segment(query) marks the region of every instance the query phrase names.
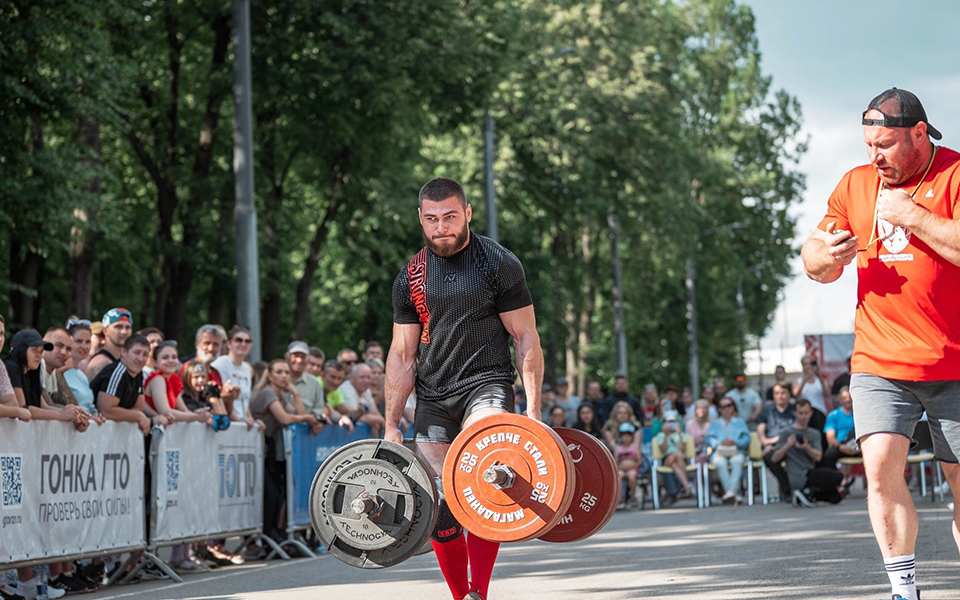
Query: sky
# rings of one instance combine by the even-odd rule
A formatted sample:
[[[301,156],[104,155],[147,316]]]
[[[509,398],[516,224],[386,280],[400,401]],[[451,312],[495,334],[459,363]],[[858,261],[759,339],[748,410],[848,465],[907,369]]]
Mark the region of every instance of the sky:
[[[792,210],[798,221],[798,246],[809,236],[825,212],[827,199],[846,170],[868,162],[860,122],[861,114],[871,99],[891,86],[915,92],[923,104],[930,122],[944,134],[937,144],[960,150],[960,111],[951,108],[960,96],[960,68],[955,62],[960,53],[960,39],[955,30],[960,20],[960,2],[953,0],[897,2],[886,1],[808,0],[801,2],[777,0],[744,0],[753,11],[764,73],[772,77],[772,90],[783,89],[800,101],[804,124],[801,136],[809,136],[809,149],[797,168],[808,177],[803,201]],[[856,300],[856,272],[849,267],[839,280],[826,286],[805,278],[799,257],[793,263],[794,278],[787,287],[775,319],[761,343],[763,349],[802,345],[804,333],[852,333]]]

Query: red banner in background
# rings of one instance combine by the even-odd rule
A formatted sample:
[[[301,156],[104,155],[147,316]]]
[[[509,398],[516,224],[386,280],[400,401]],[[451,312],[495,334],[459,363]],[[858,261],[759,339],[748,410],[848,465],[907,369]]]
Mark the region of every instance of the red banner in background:
[[[839,374],[840,375],[848,371],[847,360],[852,354],[855,334],[809,334],[804,336],[806,354],[817,360],[822,374],[830,386]]]

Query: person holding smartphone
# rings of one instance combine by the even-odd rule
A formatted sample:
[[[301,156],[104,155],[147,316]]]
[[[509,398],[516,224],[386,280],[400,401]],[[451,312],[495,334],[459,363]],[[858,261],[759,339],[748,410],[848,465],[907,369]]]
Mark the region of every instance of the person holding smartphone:
[[[821,433],[809,424],[814,413],[809,400],[800,397],[794,405],[794,423],[781,432],[768,466],[781,484],[781,488],[787,483],[790,489],[780,489],[783,495],[789,494],[795,507],[814,507],[817,500],[833,503],[838,503],[843,498],[837,489],[844,476],[836,469],[815,467],[822,457]],[[780,465],[784,460],[787,467]]]

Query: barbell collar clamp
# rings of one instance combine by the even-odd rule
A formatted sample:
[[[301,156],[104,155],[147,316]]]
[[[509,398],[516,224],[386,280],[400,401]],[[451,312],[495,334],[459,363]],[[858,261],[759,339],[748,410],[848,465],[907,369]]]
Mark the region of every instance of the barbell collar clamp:
[[[516,475],[514,471],[507,465],[501,464],[497,461],[483,472],[482,479],[496,488],[501,490],[511,488],[514,483]]]
[[[351,508],[353,512],[359,515],[367,515],[372,517],[379,513],[382,504],[381,499],[377,496],[364,492],[351,502]]]

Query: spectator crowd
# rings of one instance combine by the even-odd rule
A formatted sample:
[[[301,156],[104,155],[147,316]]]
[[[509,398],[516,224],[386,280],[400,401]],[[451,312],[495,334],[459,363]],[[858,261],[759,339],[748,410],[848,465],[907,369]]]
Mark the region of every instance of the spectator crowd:
[[[619,509],[637,509],[640,505],[639,494],[648,489],[655,465],[665,467],[662,503],[668,506],[680,499],[692,497],[697,484],[692,465],[701,464],[712,477],[705,497],[717,503],[740,503],[745,492],[745,470],[760,460],[776,479],[780,491],[774,501],[788,501],[799,507],[814,506],[817,501],[840,503],[853,481],[849,465],[837,465],[840,458],[860,456],[853,425],[853,404],[848,387],[849,373],[842,374],[829,387],[813,357],[803,357],[800,377],[789,383],[784,366],[776,366],[775,383],[766,390],[765,398],[748,386],[745,374],[737,372],[731,389],[722,377],[703,387],[696,399],[689,387],[665,386],[661,392],[654,383],[645,384],[640,399],[630,393],[626,376],[617,375],[610,393],[604,396],[600,381],[588,381],[584,399],[569,395],[569,383],[565,377],[543,387],[543,420],[553,426],[571,426],[596,436],[616,457],[625,486]],[[523,410],[524,390],[516,388],[518,412]],[[645,451],[644,435],[650,446]]]
[[[205,423],[213,433],[237,426],[265,433],[263,532],[278,541],[286,540],[284,511],[286,476],[282,429],[287,425],[304,422],[315,435],[331,425],[352,432],[358,422],[369,426],[373,435],[382,435],[384,424],[384,367],[382,346],[374,341],[366,343],[361,354],[344,348],[328,361],[323,350],[300,341],[291,342],[283,358],[252,364],[247,358],[253,340],[248,329],[236,325],[228,331],[216,324],[204,325],[197,330],[192,348],[185,348],[156,328],[136,329],[131,311],[118,307],[107,311],[99,322],[74,317],[41,333],[29,328],[18,331],[10,340],[9,350],[0,363],[0,418],[67,421],[79,432],[94,436],[96,427],[108,420],[133,422],[146,437],[154,426],[174,427],[179,423]],[[0,599],[36,598],[46,583],[48,598],[95,591],[121,562],[109,557],[21,568],[5,573],[0,581]],[[240,555],[228,552],[222,539],[173,547],[168,563],[178,573],[205,570],[265,557],[264,547],[251,544]],[[148,564],[137,576],[147,579],[165,577],[163,571]],[[416,402],[412,396],[405,407],[402,428],[409,428]],[[0,352],[5,345],[5,322],[0,315]]]
[[[136,330],[131,311],[118,307],[107,311],[99,322],[74,317],[41,333],[28,328],[15,333],[0,367],[0,418],[67,421],[79,432],[86,432],[109,420],[133,422],[146,437],[156,425],[171,427],[184,422],[204,423],[214,432],[231,427],[257,428],[265,435],[263,532],[279,541],[286,539],[284,517],[286,477],[282,430],[285,426],[304,422],[315,435],[327,427],[341,427],[352,432],[357,423],[367,424],[374,436],[382,435],[384,424],[384,349],[377,341],[366,342],[360,354],[346,347],[329,359],[323,350],[299,340],[291,342],[282,358],[252,364],[247,358],[253,341],[248,329],[210,324],[198,328],[191,347],[187,349],[155,327]],[[808,507],[819,501],[839,502],[850,488],[850,472],[837,467],[838,459],[859,454],[853,430],[852,400],[843,375],[830,388],[813,358],[805,357],[797,381],[787,382],[785,369],[778,365],[774,383],[763,396],[747,386],[746,376],[737,373],[731,390],[720,377],[694,395],[689,387],[645,385],[639,398],[630,393],[627,376],[617,374],[607,394],[599,381],[586,381],[583,399],[571,394],[569,381],[564,377],[542,387],[542,420],[553,427],[575,427],[601,440],[615,456],[625,485],[619,509],[637,509],[655,471],[653,460],[664,467],[664,506],[692,496],[699,483],[687,466],[701,463],[714,477],[709,492],[717,502],[741,502],[745,469],[751,467],[750,446],[756,443],[764,463],[779,483],[780,499]],[[173,547],[168,564],[178,572],[199,571],[265,557],[263,547],[250,545],[240,555],[227,552],[222,539]],[[49,564],[49,597],[95,590],[119,563],[108,558]],[[2,598],[35,597],[39,576],[29,567],[7,573]],[[401,428],[411,427],[417,401],[412,394],[404,408]],[[524,389],[515,387],[516,412],[525,411]],[[149,566],[140,571],[145,578],[165,576]],[[0,315],[0,350],[4,345],[5,324]]]

